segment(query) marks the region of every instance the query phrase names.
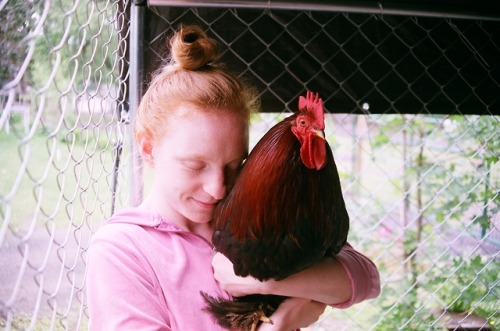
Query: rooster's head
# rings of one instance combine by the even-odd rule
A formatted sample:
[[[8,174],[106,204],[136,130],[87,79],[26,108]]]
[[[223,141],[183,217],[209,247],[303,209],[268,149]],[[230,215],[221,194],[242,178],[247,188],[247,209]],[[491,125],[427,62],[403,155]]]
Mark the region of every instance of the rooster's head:
[[[300,96],[298,106],[299,109],[294,118],[291,129],[293,133],[301,143],[300,154],[301,159],[304,165],[309,168],[319,170],[325,166],[327,161],[326,152],[326,142],[324,132],[325,127],[324,120],[324,112],[322,99],[317,94],[307,91],[306,97]]]

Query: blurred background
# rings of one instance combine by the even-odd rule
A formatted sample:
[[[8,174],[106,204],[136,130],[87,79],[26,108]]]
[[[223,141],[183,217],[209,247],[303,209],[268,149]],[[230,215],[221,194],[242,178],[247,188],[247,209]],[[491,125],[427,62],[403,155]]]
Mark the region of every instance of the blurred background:
[[[7,330],[87,330],[88,321],[85,288],[87,250],[92,236],[115,209],[139,203],[151,179],[136,153],[130,130],[137,104],[154,71],[167,60],[168,37],[182,24],[198,24],[220,43],[223,62],[260,91],[263,111],[252,116],[251,146],[270,128],[297,107],[298,97],[308,90],[319,92],[326,104],[326,133],[338,166],[351,223],[349,242],[376,262],[381,274],[382,292],[379,297],[344,310],[327,309],[321,319],[307,330],[498,330],[500,301],[499,273],[500,229],[499,207],[500,173],[500,10],[490,2],[442,1],[345,2],[333,1],[220,1],[0,0],[0,328]]]

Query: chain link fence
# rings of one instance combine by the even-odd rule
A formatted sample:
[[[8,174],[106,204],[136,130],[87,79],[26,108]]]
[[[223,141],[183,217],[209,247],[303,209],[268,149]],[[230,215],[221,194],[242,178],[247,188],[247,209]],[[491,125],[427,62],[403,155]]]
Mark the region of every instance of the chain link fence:
[[[260,90],[263,110],[252,119],[251,146],[274,124],[295,108],[298,97],[307,89],[318,91],[325,101],[327,135],[337,161],[352,227],[348,241],[375,261],[381,272],[382,290],[380,297],[344,310],[328,309],[318,322],[307,330],[495,330],[500,320],[499,256],[500,246],[499,196],[500,106],[500,20],[463,17],[426,12],[391,15],[360,10],[326,10],[255,8],[138,6],[129,1],[31,0],[0,0],[0,160],[0,326],[6,330],[86,330],[88,323],[85,293],[86,253],[92,235],[115,209],[138,202],[149,179],[134,156],[129,124],[139,98],[153,71],[165,60],[168,37],[181,24],[198,23],[223,45],[223,61]]]

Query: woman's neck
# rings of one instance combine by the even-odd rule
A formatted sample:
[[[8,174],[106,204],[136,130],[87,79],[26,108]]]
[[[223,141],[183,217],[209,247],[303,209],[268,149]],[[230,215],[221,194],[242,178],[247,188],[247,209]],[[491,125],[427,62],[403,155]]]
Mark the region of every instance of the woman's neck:
[[[205,223],[197,223],[190,220],[186,218],[182,215],[177,213],[174,215],[166,208],[165,204],[161,204],[157,203],[155,199],[149,195],[143,201],[137,208],[161,215],[164,220],[171,224],[175,225],[185,231],[189,232],[194,233],[206,239],[208,242],[212,243],[212,236],[214,229],[214,222],[212,221]]]

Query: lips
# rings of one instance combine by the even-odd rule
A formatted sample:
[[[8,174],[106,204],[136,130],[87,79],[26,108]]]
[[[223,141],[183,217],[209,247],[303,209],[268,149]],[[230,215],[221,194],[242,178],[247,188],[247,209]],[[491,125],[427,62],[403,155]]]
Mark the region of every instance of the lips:
[[[218,202],[205,202],[198,200],[194,198],[192,200],[198,205],[203,208],[209,210],[214,209],[217,203]]]

